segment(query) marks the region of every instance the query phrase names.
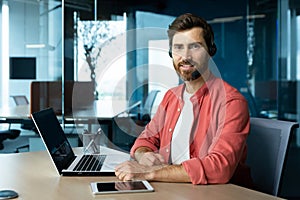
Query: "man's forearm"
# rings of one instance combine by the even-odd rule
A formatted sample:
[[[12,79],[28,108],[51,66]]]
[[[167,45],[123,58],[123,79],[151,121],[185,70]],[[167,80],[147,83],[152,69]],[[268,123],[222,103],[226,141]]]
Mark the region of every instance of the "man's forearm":
[[[148,173],[147,174],[145,178],[148,180],[155,181],[174,182],[191,182],[190,178],[182,165],[164,165],[160,167],[156,166],[152,167],[154,168],[158,168],[155,170],[155,169]]]

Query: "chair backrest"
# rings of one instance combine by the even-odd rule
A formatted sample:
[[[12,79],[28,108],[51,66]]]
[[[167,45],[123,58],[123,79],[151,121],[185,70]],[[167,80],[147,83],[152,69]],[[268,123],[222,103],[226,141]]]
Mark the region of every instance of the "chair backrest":
[[[144,103],[142,113],[142,117],[146,116],[147,114],[150,118],[151,114],[152,106],[153,106],[155,99],[159,91],[160,92],[159,90],[152,90],[148,95]]]
[[[62,81],[32,81],[30,88],[30,113],[33,113],[49,107],[52,107],[57,115],[62,115]],[[94,98],[94,87],[93,83],[89,81],[85,82],[70,81],[64,81],[64,114],[71,114],[74,109],[84,109],[89,106],[93,104]]]
[[[248,107],[249,111],[251,117],[259,117],[260,115],[255,99],[252,94],[249,88],[247,87],[243,87],[243,90],[240,90],[241,94],[245,97],[248,103]]]
[[[292,133],[294,128],[299,127],[299,123],[285,121],[268,119],[262,118],[251,118],[250,123],[250,133],[247,140],[248,150],[248,155],[246,163],[251,167],[251,173],[255,187],[258,190],[272,195],[277,196],[280,188],[282,173],[285,163],[291,133]]]
[[[28,105],[29,103],[27,97],[24,95],[15,95],[10,97],[14,98],[13,99],[16,105]]]

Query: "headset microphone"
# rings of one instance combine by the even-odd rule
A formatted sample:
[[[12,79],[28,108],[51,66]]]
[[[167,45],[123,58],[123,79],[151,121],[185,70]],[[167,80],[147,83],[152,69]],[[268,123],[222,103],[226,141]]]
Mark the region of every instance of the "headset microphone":
[[[197,70],[195,71],[191,74],[192,78],[192,80],[194,80],[198,79],[201,75],[199,71]]]

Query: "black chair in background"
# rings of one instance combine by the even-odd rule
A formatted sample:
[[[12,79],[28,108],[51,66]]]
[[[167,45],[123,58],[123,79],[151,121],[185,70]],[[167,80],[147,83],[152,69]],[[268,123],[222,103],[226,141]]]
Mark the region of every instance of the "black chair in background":
[[[250,90],[248,86],[244,87],[243,86],[240,90],[241,94],[244,96],[248,103],[249,112],[251,117],[261,117],[260,112],[257,106],[255,99]]]
[[[14,139],[18,137],[19,137],[21,131],[16,129],[11,129],[10,126],[11,128],[11,124],[9,124],[9,128],[6,130],[1,130],[0,133],[0,150],[4,149],[3,141],[7,139]]]
[[[19,136],[21,132],[20,130],[16,129],[11,129],[11,125],[9,122],[9,126],[7,130],[1,130],[0,133],[0,150],[4,149],[3,141],[7,139],[14,139],[18,137],[19,137]],[[18,101],[18,103],[26,103],[24,104],[28,103],[27,99],[19,96],[16,96],[15,102]]]
[[[10,97],[12,97],[14,101],[17,106],[24,105],[29,105],[29,102],[26,96],[24,95],[17,95],[13,96]],[[23,119],[21,125],[21,129],[30,130],[30,131],[34,131],[36,132],[34,124],[32,120],[28,118],[29,119]],[[15,152],[17,153],[22,149],[28,149],[29,151],[29,142],[27,142],[27,143],[23,145],[16,148]]]
[[[143,130],[146,125],[150,122],[151,118],[151,114],[155,100],[156,100],[157,94],[161,91],[157,90],[153,90],[149,92],[149,93],[139,106],[133,106],[133,108],[125,112],[127,113],[122,113],[114,118],[114,125],[117,129],[115,130],[119,133],[115,134],[116,138],[113,139],[113,143],[117,146],[124,150],[129,151],[135,140]]]
[[[133,116],[132,118],[137,125],[144,126],[148,124],[150,122],[151,118],[151,114],[153,106],[154,103],[157,95],[160,91],[158,90],[154,90],[150,91],[146,98],[144,102],[141,106],[137,111],[132,111],[130,112],[134,115]],[[134,113],[135,112],[137,113]]]
[[[29,102],[26,96],[24,95],[17,95],[13,96],[10,97],[12,97],[14,101],[17,106],[20,105],[29,105]],[[35,128],[35,127],[32,120],[30,119],[23,119],[21,124],[21,128],[23,129],[30,130],[34,130]]]

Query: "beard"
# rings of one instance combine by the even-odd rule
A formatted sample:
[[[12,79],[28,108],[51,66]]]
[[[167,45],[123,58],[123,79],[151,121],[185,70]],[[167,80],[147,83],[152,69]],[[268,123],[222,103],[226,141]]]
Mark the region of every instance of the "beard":
[[[174,67],[176,72],[183,81],[192,81],[197,79],[202,76],[201,75],[202,73],[197,68],[195,63],[191,61],[185,61],[181,62],[176,65],[173,60],[173,65]],[[192,65],[191,70],[180,70],[180,66],[185,65],[187,64]],[[202,70],[203,72],[206,70]]]

